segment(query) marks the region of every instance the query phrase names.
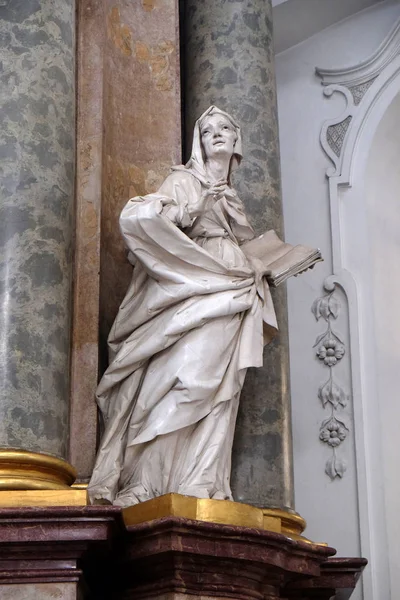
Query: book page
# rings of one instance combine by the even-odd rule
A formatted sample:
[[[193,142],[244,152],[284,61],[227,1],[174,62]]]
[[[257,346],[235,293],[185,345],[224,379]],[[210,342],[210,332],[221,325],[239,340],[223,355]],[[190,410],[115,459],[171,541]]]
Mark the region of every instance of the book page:
[[[283,256],[280,257],[268,266],[272,276],[276,276],[289,270],[303,263],[307,263],[313,256],[316,252],[316,250],[300,245],[294,247]]]
[[[274,230],[270,230],[260,236],[241,245],[242,250],[246,256],[251,256],[259,259],[267,269],[271,263],[272,263],[283,256],[293,248],[293,246],[285,243],[279,238]]]
[[[241,249],[248,258],[255,257],[261,262],[263,266],[270,285],[278,286],[289,277],[297,274],[313,266],[317,262],[323,260],[320,251],[303,245],[293,246],[280,240],[275,231],[270,230],[260,236],[241,245]]]

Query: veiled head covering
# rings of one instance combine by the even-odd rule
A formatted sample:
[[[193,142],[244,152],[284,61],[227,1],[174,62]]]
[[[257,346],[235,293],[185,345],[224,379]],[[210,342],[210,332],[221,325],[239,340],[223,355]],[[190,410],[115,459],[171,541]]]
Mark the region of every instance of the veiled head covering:
[[[240,127],[231,115],[212,105],[202,114],[195,124],[193,136],[192,150],[190,160],[183,166],[173,167],[173,170],[180,170],[183,168],[189,170],[201,181],[206,184],[208,181],[205,164],[205,157],[203,147],[201,141],[201,126],[206,118],[215,114],[219,114],[225,117],[233,126],[237,137],[234,148],[234,153],[231,159],[228,176],[229,181],[231,173],[240,163],[242,159],[242,141]]]

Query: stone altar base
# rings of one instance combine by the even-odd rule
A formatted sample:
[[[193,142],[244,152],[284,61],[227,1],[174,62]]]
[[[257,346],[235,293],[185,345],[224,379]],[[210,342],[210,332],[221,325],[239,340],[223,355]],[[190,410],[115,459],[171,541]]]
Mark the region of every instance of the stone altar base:
[[[119,507],[90,506],[88,507],[0,508],[0,597],[21,600],[56,598],[60,600],[186,600],[279,600],[329,600],[341,589],[341,600],[349,597],[366,562],[362,559],[343,559],[331,558],[335,550],[329,547],[293,540],[282,534],[258,529],[211,523],[176,517],[166,517],[137,525],[125,526]]]

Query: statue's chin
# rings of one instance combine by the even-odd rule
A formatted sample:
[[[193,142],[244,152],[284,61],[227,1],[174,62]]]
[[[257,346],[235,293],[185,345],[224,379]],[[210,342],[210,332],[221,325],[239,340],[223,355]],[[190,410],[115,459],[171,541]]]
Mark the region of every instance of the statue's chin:
[[[228,157],[232,156],[233,152],[229,151],[229,150],[224,143],[220,145],[214,146],[212,150],[212,156],[216,157],[217,156],[221,156]]]

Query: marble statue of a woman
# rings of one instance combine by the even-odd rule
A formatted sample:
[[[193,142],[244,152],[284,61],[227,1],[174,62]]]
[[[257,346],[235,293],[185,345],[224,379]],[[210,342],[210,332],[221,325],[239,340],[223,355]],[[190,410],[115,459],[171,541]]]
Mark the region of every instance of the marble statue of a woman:
[[[255,236],[230,179],[232,169],[239,164],[242,157],[240,128],[231,116],[212,105],[195,124],[192,156],[185,166],[175,166],[157,193],[131,199],[122,211],[120,225],[134,269],[132,281],[109,335],[110,364],[99,385],[97,395],[105,427],[89,489],[90,501],[107,501],[120,506],[128,506],[171,492],[203,498],[232,499],[230,487],[231,452],[239,398],[247,368],[261,366],[263,346],[271,340],[276,331],[276,320],[267,281],[242,252],[241,244]]]

